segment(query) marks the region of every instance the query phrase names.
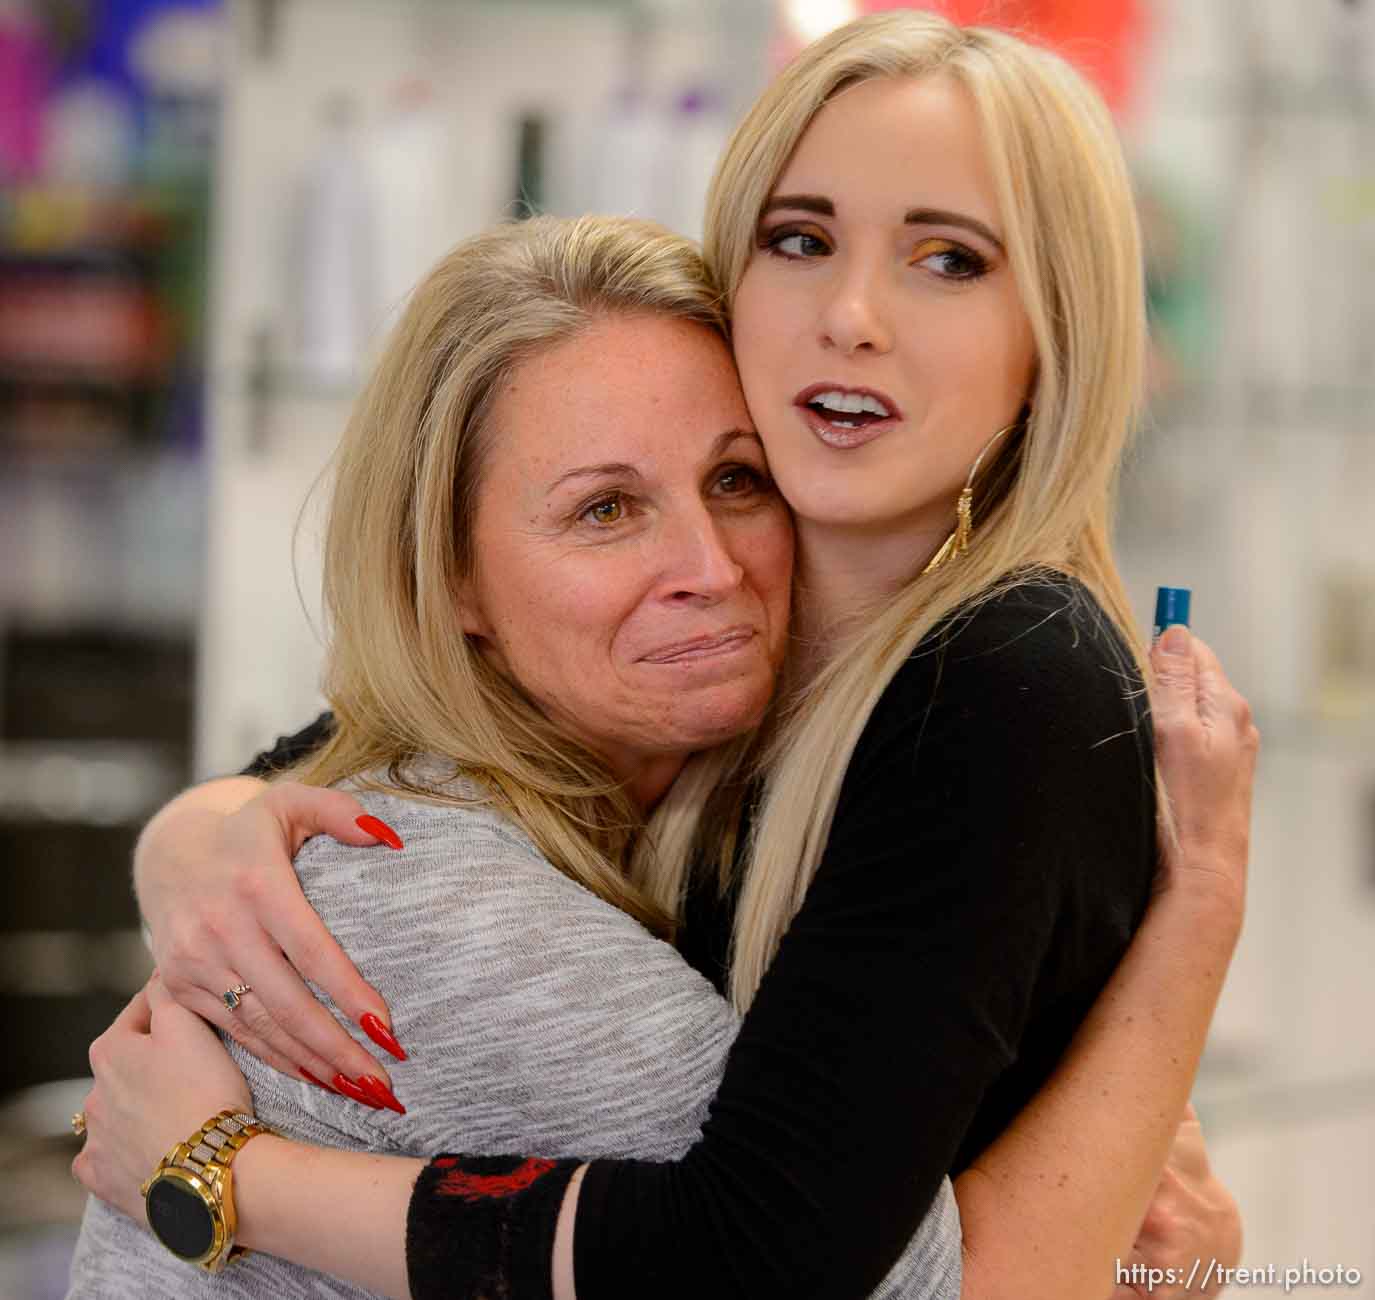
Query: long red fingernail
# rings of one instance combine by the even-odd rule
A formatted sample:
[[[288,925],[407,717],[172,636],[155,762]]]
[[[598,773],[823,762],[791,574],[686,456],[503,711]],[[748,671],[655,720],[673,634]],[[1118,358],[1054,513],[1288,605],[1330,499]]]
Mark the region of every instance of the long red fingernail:
[[[378,1045],[382,1047],[400,1061],[408,1060],[407,1054],[391,1032],[375,1013],[366,1013],[360,1019],[359,1023],[369,1037]]]
[[[334,1076],[333,1081],[334,1086],[337,1090],[355,1101],[375,1109],[381,1109],[385,1107],[381,1101],[375,1099],[356,1083],[340,1073]]]
[[[300,1074],[309,1082],[316,1086],[332,1093],[334,1090],[317,1078],[303,1067],[299,1067]]]
[[[374,837],[393,850],[401,850],[404,846],[400,837],[392,828],[378,818],[369,814],[365,814],[356,818],[356,824],[361,829]]]
[[[362,1088],[383,1105],[397,1113],[403,1115],[407,1112],[404,1107],[385,1084],[377,1077],[364,1075],[359,1077],[358,1082]]]

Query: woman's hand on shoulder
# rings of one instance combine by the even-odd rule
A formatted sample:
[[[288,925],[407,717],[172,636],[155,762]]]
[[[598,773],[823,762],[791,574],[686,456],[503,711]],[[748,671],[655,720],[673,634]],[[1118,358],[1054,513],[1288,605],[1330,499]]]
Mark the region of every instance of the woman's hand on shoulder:
[[[363,979],[303,895],[291,861],[305,840],[318,833],[362,847],[400,839],[374,818],[375,834],[357,825],[364,806],[346,792],[282,782],[268,785],[234,812],[224,813],[190,800],[179,812],[174,804],[150,824],[139,844],[136,874],[155,959],[167,991],[177,1002],[223,1030],[256,1056],[295,1079],[304,1072],[323,1083],[369,1075],[390,1086],[389,1076],[316,999],[303,979],[312,980],[380,1045],[400,1057],[400,1048],[389,1037],[389,1018],[383,998]],[[250,987],[233,1010],[225,1004],[224,993],[241,985]]]
[[[1230,683],[1213,651],[1182,627],[1171,627],[1160,639],[1150,653],[1155,676],[1150,689],[1157,757],[1164,782],[1169,821],[1162,824],[1162,862],[1158,883],[1159,892],[1185,892],[1189,898],[1204,899],[1234,913],[1239,926],[1244,902],[1249,846],[1252,792],[1260,738],[1247,701]]]
[[[1239,1264],[1242,1247],[1242,1222],[1236,1200],[1211,1169],[1199,1119],[1190,1104],[1181,1121],[1166,1165],[1128,1261],[1121,1262],[1127,1274],[1112,1293],[1112,1300],[1129,1300],[1148,1295],[1158,1300],[1191,1295],[1216,1296],[1224,1289],[1220,1279]]]

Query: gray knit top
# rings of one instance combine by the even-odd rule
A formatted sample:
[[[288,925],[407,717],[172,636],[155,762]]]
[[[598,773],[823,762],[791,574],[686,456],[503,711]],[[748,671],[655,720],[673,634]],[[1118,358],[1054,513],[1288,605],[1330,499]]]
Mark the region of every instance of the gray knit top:
[[[361,802],[400,833],[404,851],[346,846],[320,836],[307,843],[295,862],[306,896],[364,975],[385,997],[409,1060],[387,1063],[394,1090],[408,1114],[372,1110],[282,1075],[227,1043],[250,1082],[258,1116],[287,1136],[325,1146],[423,1157],[444,1150],[488,1154],[673,1159],[697,1140],[739,1023],[731,1007],[671,947],[552,867],[518,826],[488,807],[437,804],[366,791]],[[174,1258],[142,1228],[101,1202],[90,1201],[72,1267],[69,1297],[216,1297],[359,1297],[357,1286],[257,1253],[213,1277]],[[962,1237],[949,1180],[875,1296],[958,1300]],[[359,1030],[340,1015],[341,1024],[372,1051]],[[477,788],[459,782],[449,788],[476,797]],[[329,1189],[302,1189],[302,1195],[329,1196]]]

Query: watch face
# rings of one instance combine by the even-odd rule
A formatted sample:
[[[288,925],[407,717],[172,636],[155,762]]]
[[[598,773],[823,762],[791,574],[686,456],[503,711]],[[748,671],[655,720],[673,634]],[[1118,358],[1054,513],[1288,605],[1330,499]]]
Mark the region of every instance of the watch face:
[[[209,1208],[195,1191],[179,1179],[161,1177],[150,1186],[146,1199],[146,1207],[150,1227],[161,1242],[176,1255],[189,1260],[200,1260],[208,1254],[214,1242],[214,1225]]]

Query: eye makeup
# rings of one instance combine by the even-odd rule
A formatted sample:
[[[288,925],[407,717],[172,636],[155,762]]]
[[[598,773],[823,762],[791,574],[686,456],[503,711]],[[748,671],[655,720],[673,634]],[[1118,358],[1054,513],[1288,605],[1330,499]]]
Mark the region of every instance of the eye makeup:
[[[977,280],[991,269],[988,259],[975,250],[959,242],[939,236],[932,236],[920,240],[909,259],[909,265],[917,266],[933,258],[944,259],[946,264],[938,273],[951,280]]]
[[[803,259],[813,256],[823,256],[831,252],[828,240],[814,227],[792,224],[783,224],[769,229],[760,229],[756,237],[756,245],[759,250],[787,259]],[[796,240],[799,246],[794,249],[783,247],[787,242]]]

